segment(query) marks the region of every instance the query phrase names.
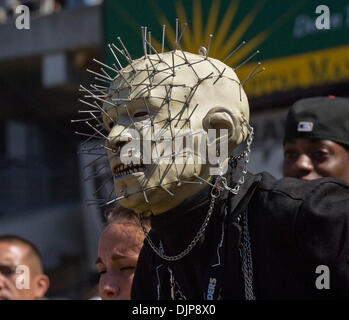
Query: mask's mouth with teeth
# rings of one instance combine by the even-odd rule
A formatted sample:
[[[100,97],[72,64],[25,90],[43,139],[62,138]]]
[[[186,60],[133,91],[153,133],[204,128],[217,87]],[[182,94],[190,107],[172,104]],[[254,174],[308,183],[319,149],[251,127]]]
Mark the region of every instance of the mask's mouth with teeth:
[[[115,177],[116,178],[117,178],[128,175],[134,173],[140,172],[144,172],[146,168],[144,164],[143,163],[137,164],[129,163],[131,164],[120,164],[114,168],[113,172]]]

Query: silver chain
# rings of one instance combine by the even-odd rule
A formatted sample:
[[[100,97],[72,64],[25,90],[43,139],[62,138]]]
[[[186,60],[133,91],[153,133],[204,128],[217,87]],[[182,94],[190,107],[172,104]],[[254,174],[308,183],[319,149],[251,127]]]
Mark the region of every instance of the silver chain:
[[[243,237],[241,246],[239,249],[240,255],[242,262],[242,270],[244,278],[245,294],[245,300],[255,300],[254,292],[253,287],[253,269],[252,258],[250,238],[248,226],[248,213],[249,212],[245,211],[242,216],[242,220],[243,228],[242,233]]]
[[[242,116],[242,123],[246,126],[248,130],[247,147],[240,155],[232,157],[230,161],[234,161],[242,159],[243,157],[247,156],[250,151],[250,147],[253,139],[254,131],[253,127],[250,126],[250,125],[244,116]],[[243,130],[242,133],[244,136]]]
[[[219,197],[220,193],[220,188],[218,182],[215,182],[216,188],[213,188],[211,192],[211,200],[209,208],[206,216],[204,221],[202,225],[197,233],[194,238],[188,246],[188,247],[178,254],[173,256],[169,256],[161,252],[164,250],[159,250],[155,245],[150,238],[148,233],[145,228],[143,224],[143,218],[140,214],[140,223],[146,239],[153,250],[158,256],[167,261],[176,261],[181,259],[189,253],[198,242],[204,233],[211,217],[213,212],[214,207],[215,199]],[[219,181],[220,180],[220,176],[216,180]]]
[[[241,186],[244,184],[245,180],[245,176],[247,172],[247,168],[249,161],[249,155],[251,150],[251,146],[253,141],[254,133],[254,129],[248,124],[247,120],[243,117],[243,122],[246,126],[248,130],[248,135],[246,147],[244,151],[238,156],[236,156],[230,159],[230,163],[241,159],[244,158],[244,162],[242,172],[242,174],[234,188],[231,188],[226,185],[224,186],[226,190],[227,190],[236,195],[239,191]]]

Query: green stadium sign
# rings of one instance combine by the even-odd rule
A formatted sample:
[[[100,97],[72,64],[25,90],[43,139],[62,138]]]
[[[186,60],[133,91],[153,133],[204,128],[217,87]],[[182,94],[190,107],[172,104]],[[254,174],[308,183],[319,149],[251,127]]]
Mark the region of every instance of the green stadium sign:
[[[237,71],[241,80],[245,79],[256,65],[256,61],[261,61],[266,70],[246,83],[245,88],[248,95],[257,97],[286,91],[349,81],[349,0],[338,0],[334,1],[288,0],[281,1],[271,0],[179,0],[171,1],[139,0],[104,0],[105,43],[116,43],[119,35],[133,57],[137,58],[143,55],[141,26],[147,26],[147,36],[156,50],[161,51],[163,44],[163,24],[165,27],[164,50],[173,50],[176,37],[183,29],[184,23],[188,23],[180,42],[183,50],[197,53],[200,46],[210,47],[209,56],[222,60],[244,41],[247,43],[227,60],[227,64],[234,67],[252,55],[252,59]],[[325,26],[327,17],[329,22],[329,29],[320,29],[321,25]],[[109,51],[106,55],[106,61],[111,62],[112,56]],[[325,5],[328,10],[328,18],[325,11],[321,10]],[[176,18],[178,18],[178,30],[176,31]],[[210,43],[210,34],[214,35]],[[257,49],[261,53],[254,55]]]

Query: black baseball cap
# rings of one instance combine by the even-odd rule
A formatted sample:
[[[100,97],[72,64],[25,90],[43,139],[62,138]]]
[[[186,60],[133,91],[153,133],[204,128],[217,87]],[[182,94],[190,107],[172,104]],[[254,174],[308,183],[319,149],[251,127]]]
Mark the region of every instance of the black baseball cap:
[[[338,97],[331,96],[327,97],[315,97],[302,99],[294,103],[287,115],[285,128],[284,143],[288,140],[295,138],[301,137],[313,139],[317,139],[330,140],[338,143],[346,147],[349,147],[349,99]]]

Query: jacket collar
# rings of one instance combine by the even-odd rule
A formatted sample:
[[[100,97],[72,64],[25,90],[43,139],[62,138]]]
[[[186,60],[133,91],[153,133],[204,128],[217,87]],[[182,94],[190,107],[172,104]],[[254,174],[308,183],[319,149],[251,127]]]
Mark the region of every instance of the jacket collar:
[[[206,215],[211,196],[211,191],[212,187],[209,185],[197,193],[183,202],[178,206],[164,213],[154,216],[152,216],[151,223],[153,229],[162,233],[163,229],[167,229],[172,232],[185,223],[195,227],[195,220],[200,218],[199,222]],[[248,203],[261,179],[261,175],[254,175],[248,172],[245,176],[245,182],[240,188],[238,194],[234,195],[226,190],[222,190],[220,197],[216,199],[223,202],[231,199],[229,206],[229,211],[235,213],[233,218],[235,221],[237,215],[241,213],[247,207]],[[229,167],[229,169],[225,176],[227,180],[230,188],[234,187],[240,176],[243,169],[239,166],[233,169]]]

